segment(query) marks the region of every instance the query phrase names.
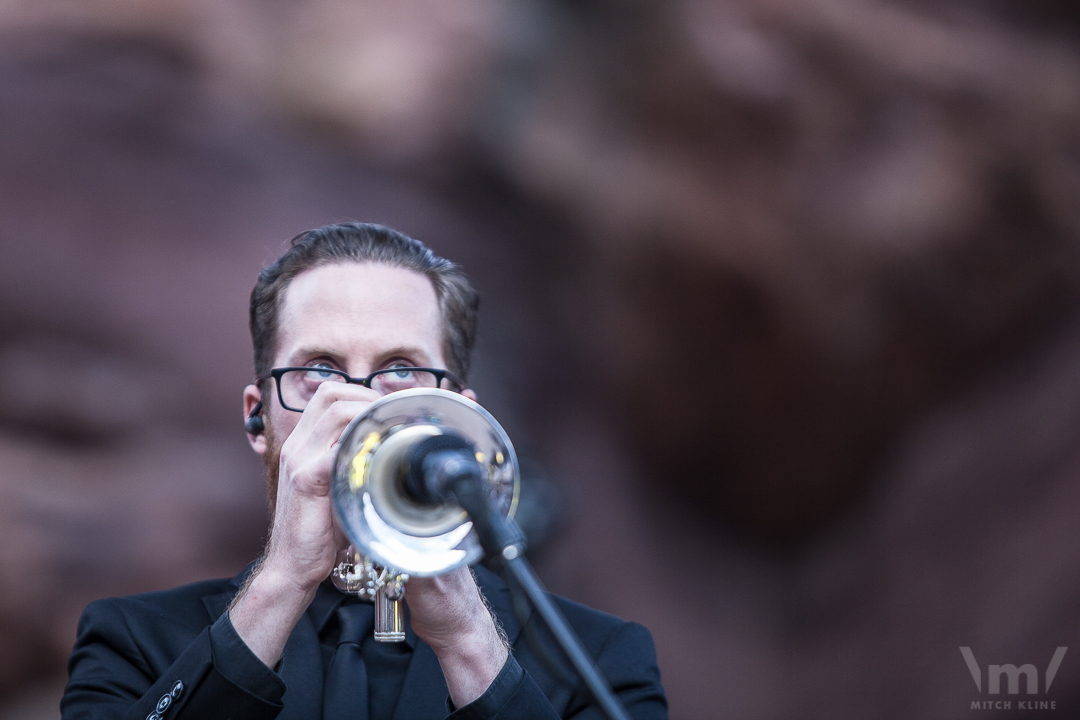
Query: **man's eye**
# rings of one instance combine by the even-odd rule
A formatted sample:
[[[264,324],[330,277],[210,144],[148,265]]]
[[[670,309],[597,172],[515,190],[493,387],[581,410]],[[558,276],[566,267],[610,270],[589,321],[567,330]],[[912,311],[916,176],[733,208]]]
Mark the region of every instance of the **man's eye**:
[[[408,366],[400,365],[396,365],[389,368],[398,370],[392,374],[399,379],[407,379],[412,373],[412,368]]]
[[[327,363],[319,363],[310,367],[313,369],[306,373],[310,380],[327,380],[335,377],[336,373],[327,371],[332,369]]]

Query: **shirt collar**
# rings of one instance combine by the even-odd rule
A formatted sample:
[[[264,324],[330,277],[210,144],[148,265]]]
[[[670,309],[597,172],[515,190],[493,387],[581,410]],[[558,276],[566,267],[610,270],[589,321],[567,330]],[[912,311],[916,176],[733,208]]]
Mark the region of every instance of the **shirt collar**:
[[[347,601],[358,602],[358,598],[340,592],[328,579],[319,585],[315,596],[308,608],[307,612],[316,630],[317,634],[321,635],[326,624],[337,608]]]

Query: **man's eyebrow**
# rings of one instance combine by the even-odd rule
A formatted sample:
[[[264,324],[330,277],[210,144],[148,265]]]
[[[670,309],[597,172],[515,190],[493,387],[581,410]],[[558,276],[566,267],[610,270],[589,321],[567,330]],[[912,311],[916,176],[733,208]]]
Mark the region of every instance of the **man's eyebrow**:
[[[378,355],[380,361],[384,361],[395,356],[399,356],[413,358],[424,358],[430,360],[426,352],[418,346],[407,346],[403,345],[385,350]]]
[[[289,357],[289,363],[304,361],[319,357],[324,357],[336,360],[342,359],[342,354],[336,350],[328,347],[320,346],[305,346],[296,349]]]

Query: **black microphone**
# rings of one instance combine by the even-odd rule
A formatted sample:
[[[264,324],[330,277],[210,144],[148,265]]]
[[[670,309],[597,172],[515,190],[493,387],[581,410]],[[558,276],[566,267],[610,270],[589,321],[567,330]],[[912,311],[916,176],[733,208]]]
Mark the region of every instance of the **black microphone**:
[[[402,469],[404,490],[411,499],[423,505],[438,505],[448,500],[453,494],[453,481],[457,476],[474,472],[479,475],[479,464],[475,461],[475,447],[462,436],[452,433],[445,433],[428,437],[412,446],[405,456]]]
[[[405,492],[420,504],[435,505],[454,499],[466,511],[472,520],[482,548],[490,556],[499,556],[510,545],[523,552],[525,544],[524,535],[515,523],[492,507],[489,489],[483,478],[483,470],[475,455],[475,447],[464,438],[455,434],[447,433],[427,438],[415,444],[406,455],[403,468]]]

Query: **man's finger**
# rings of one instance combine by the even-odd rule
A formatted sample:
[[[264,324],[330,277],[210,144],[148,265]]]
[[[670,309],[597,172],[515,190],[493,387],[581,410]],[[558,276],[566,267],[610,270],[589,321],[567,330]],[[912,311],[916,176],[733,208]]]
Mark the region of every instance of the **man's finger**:
[[[328,382],[321,384],[305,409],[294,431],[305,432],[317,424],[320,418],[336,403],[344,401],[360,402],[368,404],[382,397],[379,393],[369,388],[354,384]]]
[[[313,448],[317,453],[324,452],[340,442],[341,437],[349,423],[356,417],[364,412],[372,402],[368,400],[350,400],[342,399],[331,404],[302,428],[299,424],[290,438],[297,437],[301,447]]]

